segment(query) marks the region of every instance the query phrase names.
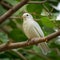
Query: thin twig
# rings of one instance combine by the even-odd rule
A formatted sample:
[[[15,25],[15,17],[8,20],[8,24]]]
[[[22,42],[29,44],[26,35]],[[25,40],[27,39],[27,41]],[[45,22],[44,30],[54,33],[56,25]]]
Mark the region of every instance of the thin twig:
[[[60,50],[58,48],[54,48],[54,49],[57,53],[59,57],[60,55]]]
[[[18,56],[24,60],[27,60],[26,57],[24,57],[21,53],[16,50],[10,50],[14,52],[18,55]]]
[[[22,17],[13,16],[8,18],[9,19],[16,19],[14,20],[18,19],[22,19]],[[35,21],[39,21],[39,19],[35,19]]]
[[[4,1],[1,1],[1,3],[0,1],[1,5],[7,9],[9,9],[13,7]]]
[[[12,17],[9,17],[9,19],[21,19],[21,17],[17,17],[16,16]]]
[[[51,12],[49,10],[45,5],[46,4],[42,4],[44,8],[49,14],[51,17]]]
[[[45,1],[29,1],[28,4],[42,4],[46,2],[48,0],[43,0]]]
[[[33,50],[27,50],[22,48],[22,50],[27,52],[28,53],[35,55],[37,55],[39,57],[44,59],[45,60],[51,60],[51,59],[42,54],[38,53]]]

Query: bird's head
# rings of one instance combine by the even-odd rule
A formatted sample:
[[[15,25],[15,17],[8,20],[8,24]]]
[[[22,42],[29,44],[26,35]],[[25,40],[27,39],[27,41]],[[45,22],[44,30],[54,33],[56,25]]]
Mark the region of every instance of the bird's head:
[[[31,19],[32,20],[33,19],[32,15],[28,13],[24,13],[22,17],[24,19],[22,20],[27,20]]]

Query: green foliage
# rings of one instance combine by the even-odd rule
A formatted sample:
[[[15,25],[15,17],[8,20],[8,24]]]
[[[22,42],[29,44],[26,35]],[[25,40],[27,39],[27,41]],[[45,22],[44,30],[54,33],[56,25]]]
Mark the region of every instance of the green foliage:
[[[7,11],[3,8],[4,7],[0,5],[0,16],[6,12]]]
[[[30,59],[32,60],[45,60],[37,56],[35,56]]]
[[[27,39],[23,32],[21,32],[23,31],[17,28],[15,29],[14,29],[10,32],[9,36],[15,40],[13,41],[18,41],[16,42],[20,41],[23,41]]]
[[[6,34],[2,32],[0,32],[0,44],[3,43],[7,43],[7,41],[9,41],[7,34]]]
[[[35,12],[36,14],[40,14],[42,10],[42,5],[41,4],[35,5],[37,4],[29,4],[27,7],[28,12],[33,13]],[[32,6],[33,6],[33,7],[32,8]]]
[[[4,0],[6,1],[10,4],[12,5],[16,5],[18,2],[15,0]]]
[[[42,17],[41,20],[43,25],[50,28],[54,28],[55,26],[55,24],[51,21],[52,20],[47,17]]]
[[[13,28],[16,28],[16,24],[11,20],[8,24],[9,25]]]
[[[34,18],[39,18],[41,16],[39,16],[42,11],[42,5],[40,4],[31,4],[27,5],[27,11],[31,13],[32,14]],[[33,6],[33,7],[32,8],[32,6]]]
[[[57,26],[60,30],[60,21],[55,21],[56,28]]]
[[[52,50],[52,52],[47,56],[53,60],[59,60],[60,58],[57,53],[56,51]]]

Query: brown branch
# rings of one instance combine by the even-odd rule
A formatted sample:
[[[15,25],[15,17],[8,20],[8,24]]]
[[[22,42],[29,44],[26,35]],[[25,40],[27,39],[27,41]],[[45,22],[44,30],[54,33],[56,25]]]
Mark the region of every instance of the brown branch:
[[[11,43],[7,45],[5,44],[0,45],[0,52],[5,51],[11,49],[19,48],[28,46],[36,44],[43,42],[45,42],[47,40],[48,41],[60,35],[60,30],[58,31],[53,33],[45,37],[41,38],[34,38],[29,41],[30,42],[27,41],[15,43]]]
[[[2,6],[3,6],[7,9],[9,9],[13,7],[8,3],[4,1],[2,1],[0,2]],[[46,2],[47,0],[43,1],[30,1],[26,4],[42,4]]]
[[[6,2],[4,1],[2,1],[0,2],[2,6],[3,6],[7,9],[13,8],[12,7],[12,6]],[[26,4],[42,4],[46,2],[47,0],[43,1],[30,1]]]
[[[5,6],[7,9],[10,9],[10,10],[6,12],[5,14],[0,17],[0,24],[2,24],[7,18],[10,17],[12,14],[15,13],[18,9],[21,8],[22,6],[25,5],[27,2],[30,3],[30,4],[33,3],[33,4],[41,4],[41,3],[45,3],[47,0],[44,1],[29,1],[29,0],[24,0],[21,3],[18,3],[16,6],[13,7],[8,4],[6,4],[5,2],[2,1],[0,2],[3,6]],[[28,1],[29,1],[29,2]],[[10,8],[11,8],[11,9]]]
[[[12,7],[12,6],[6,2],[5,1],[1,1],[1,3],[0,1],[1,5],[7,9],[13,8]]]
[[[48,0],[43,0],[45,1],[29,1],[28,4],[42,4],[46,2]]]
[[[30,0],[24,0],[22,1],[15,6],[14,6],[10,9],[4,14],[0,17],[0,24],[1,24],[9,17],[14,13],[20,8],[28,2]]]

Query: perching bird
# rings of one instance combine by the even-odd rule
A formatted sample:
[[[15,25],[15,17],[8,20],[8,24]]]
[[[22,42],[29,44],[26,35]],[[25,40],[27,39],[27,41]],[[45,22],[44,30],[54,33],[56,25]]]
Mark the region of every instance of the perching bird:
[[[27,13],[24,13],[22,17],[23,17],[23,29],[25,34],[29,39],[39,37],[37,38],[41,37],[44,37],[44,34],[41,28],[37,22],[35,21],[34,20],[31,14]],[[43,42],[38,44],[40,48],[41,49],[43,54],[45,55],[50,51],[49,47],[48,47],[46,42]]]

